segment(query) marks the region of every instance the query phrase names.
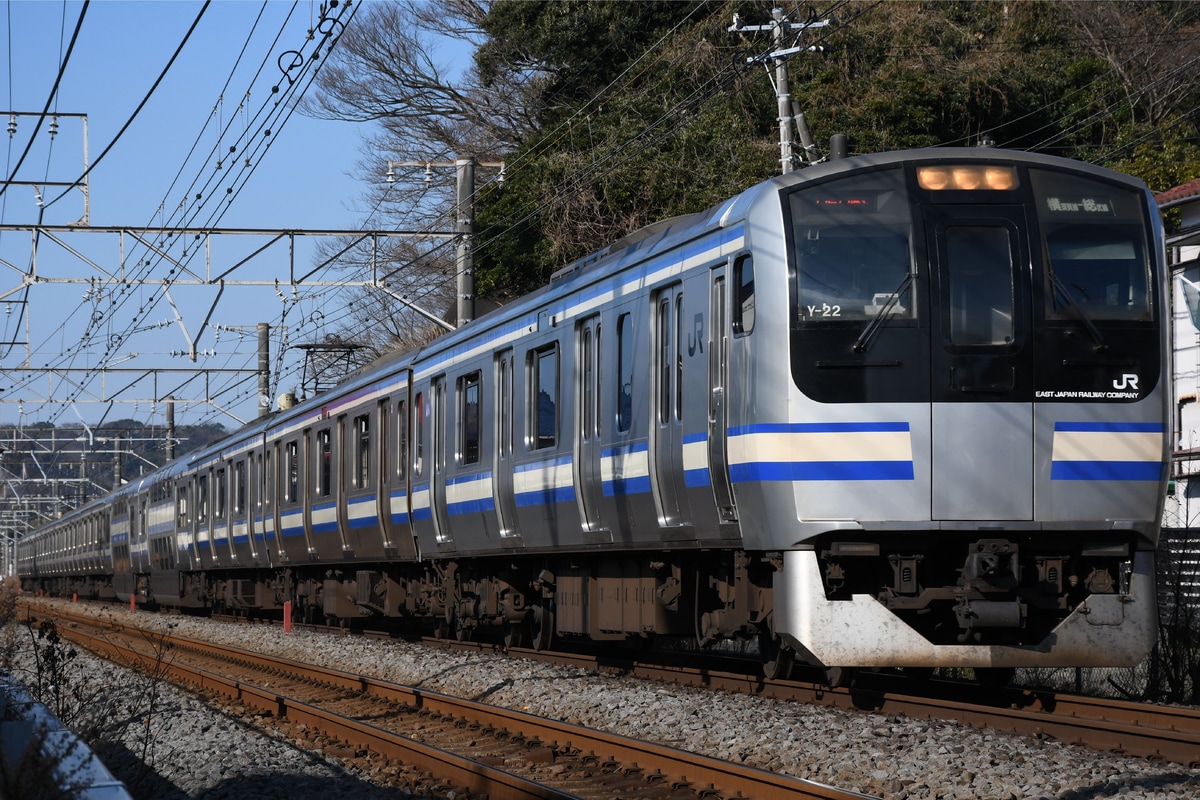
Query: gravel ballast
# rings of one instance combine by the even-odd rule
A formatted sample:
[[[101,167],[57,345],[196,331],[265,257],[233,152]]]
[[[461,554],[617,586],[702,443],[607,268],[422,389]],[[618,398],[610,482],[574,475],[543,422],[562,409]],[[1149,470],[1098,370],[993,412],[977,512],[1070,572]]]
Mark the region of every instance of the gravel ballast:
[[[1024,800],[1050,798],[1057,800],[1189,800],[1200,796],[1200,770],[943,722],[840,710],[614,677],[489,653],[465,653],[405,643],[298,631],[285,635],[278,626],[234,625],[187,617],[156,618],[138,612],[138,623],[168,626],[180,636],[207,639],[498,705],[748,764],[891,800]],[[316,748],[293,730],[297,743],[259,734],[241,719],[210,709],[191,695],[161,686],[162,703],[151,718],[153,744],[145,759],[152,767],[156,791],[143,797],[223,799],[336,797],[340,799],[424,796],[420,787],[382,790],[368,780],[394,777],[396,767],[384,775],[341,758],[336,747]],[[96,680],[125,681],[113,667],[96,667]],[[106,763],[137,794],[138,788],[106,756]],[[145,736],[124,745],[133,761]],[[125,621],[130,611],[101,609]]]

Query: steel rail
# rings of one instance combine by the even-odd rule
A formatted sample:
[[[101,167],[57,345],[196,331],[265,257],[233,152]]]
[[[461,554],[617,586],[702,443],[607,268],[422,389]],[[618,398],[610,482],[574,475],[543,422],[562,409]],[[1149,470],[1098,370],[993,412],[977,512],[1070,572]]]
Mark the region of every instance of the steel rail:
[[[749,797],[794,798],[798,800],[872,800],[872,796],[614,734],[330,668],[313,666],[258,652],[169,634],[163,638],[170,646],[253,666],[257,669],[296,676],[347,692],[367,696],[445,717],[463,720],[464,724],[502,731],[532,743],[593,755],[601,762],[628,765],[671,786],[690,787],[699,795],[717,798]],[[306,724],[343,740],[365,743],[372,750],[498,800],[510,798],[572,797],[484,764],[460,757],[283,695],[278,692],[181,663],[160,663],[186,682],[235,699],[257,709]],[[80,644],[111,654],[118,651],[152,669],[162,656],[88,634],[77,627],[65,626],[58,629],[65,638],[80,637]],[[55,615],[76,625],[98,626],[125,633],[135,630],[118,622],[54,611]]]

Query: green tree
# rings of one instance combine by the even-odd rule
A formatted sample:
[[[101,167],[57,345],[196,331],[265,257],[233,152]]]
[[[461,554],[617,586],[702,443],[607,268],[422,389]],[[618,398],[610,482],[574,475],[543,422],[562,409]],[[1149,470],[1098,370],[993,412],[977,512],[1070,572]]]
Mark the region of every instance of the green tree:
[[[648,223],[711,206],[778,172],[778,127],[771,71],[761,60],[773,47],[770,35],[729,31],[735,13],[748,24],[768,23],[774,0],[668,2],[453,0],[437,5],[406,1],[370,5],[339,44],[342,57],[322,76],[316,107],[325,115],[376,121],[380,135],[368,142],[374,153],[389,152],[412,160],[469,155],[506,162],[505,181],[482,184],[477,196],[477,294],[502,300],[542,285],[553,271]],[[853,2],[837,3],[834,25],[786,36],[786,45],[800,47],[790,59],[791,94],[803,108],[818,142],[844,132],[854,153],[980,143],[1070,156],[1134,172],[1159,191],[1196,175],[1198,137],[1200,5],[1176,2]],[[454,193],[430,188],[420,167],[396,169],[395,182],[371,197],[372,206],[450,230]],[[411,298],[426,297],[440,314],[454,273],[450,247],[397,249],[392,290]],[[474,57],[453,79],[434,56],[440,41],[467,43]],[[400,332],[388,341],[411,341]]]

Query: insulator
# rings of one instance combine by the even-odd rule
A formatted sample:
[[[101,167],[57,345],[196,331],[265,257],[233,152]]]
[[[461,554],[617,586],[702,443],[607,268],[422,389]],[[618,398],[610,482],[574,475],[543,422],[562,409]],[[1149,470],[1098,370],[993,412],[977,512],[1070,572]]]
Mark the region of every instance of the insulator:
[[[10,119],[7,127],[8,133],[11,139],[13,137],[17,130],[16,114],[10,114]]]
[[[56,115],[52,120],[49,126],[49,135],[51,139],[55,138],[59,130],[59,126]]]

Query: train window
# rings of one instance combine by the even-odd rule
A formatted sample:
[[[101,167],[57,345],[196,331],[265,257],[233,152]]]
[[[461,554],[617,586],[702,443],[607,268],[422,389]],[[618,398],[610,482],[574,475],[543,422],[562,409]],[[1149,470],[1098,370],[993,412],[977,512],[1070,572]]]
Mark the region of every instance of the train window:
[[[209,483],[207,475],[200,475],[197,480],[197,521],[203,523],[208,520],[209,502]]]
[[[1012,281],[1014,264],[1010,232],[1007,227],[997,225],[950,226],[945,231],[946,262],[945,271],[949,294],[950,340],[955,345],[997,345],[1011,343],[1014,337],[1014,310]]]
[[[285,444],[284,451],[285,463],[284,467],[287,471],[287,479],[285,485],[285,491],[284,502],[293,503],[298,500],[299,482],[299,474],[298,443],[293,441]]]
[[[223,519],[226,515],[227,485],[227,477],[225,468],[221,468],[216,471],[214,482],[214,519]]]
[[[1080,311],[1092,320],[1123,319],[1151,320],[1146,234],[1140,195],[1127,189],[1076,176],[1042,170],[1031,170],[1047,264],[1046,315],[1052,319],[1074,318]]]
[[[316,436],[317,448],[317,471],[316,494],[322,497],[329,496],[331,488],[332,462],[332,438],[330,429],[325,429],[317,432]]]
[[[674,361],[675,367],[675,397],[674,412],[676,421],[681,420],[683,401],[683,349],[682,345],[683,339],[683,322],[682,293],[676,295],[675,302],[675,320],[676,324]]]
[[[458,379],[459,417],[458,428],[460,447],[459,452],[460,464],[477,464],[480,456],[480,391],[481,373],[477,371]]]
[[[369,415],[363,415],[355,418],[354,423],[354,488],[366,488],[370,486],[370,444],[371,440]]]
[[[555,345],[530,353],[531,382],[531,396],[537,399],[529,405],[530,421],[527,429],[536,432],[530,448],[535,450],[553,447],[557,444],[558,370],[557,359],[557,349]]]
[[[178,526],[182,527],[187,525],[189,521],[188,514],[188,506],[187,487],[179,487],[177,490],[177,508],[176,513]]]
[[[670,418],[670,412],[672,395],[669,390],[671,378],[673,359],[671,349],[670,324],[670,297],[663,297],[659,300],[656,318],[658,356],[657,375],[659,388],[656,393],[658,398],[658,421],[665,424]]]
[[[632,413],[633,367],[633,338],[632,319],[630,313],[622,313],[618,319],[617,326],[617,367],[618,379],[616,383],[617,399],[616,405],[617,413],[617,428],[619,432],[626,432],[630,430]]]
[[[859,175],[806,188],[791,195],[790,202],[793,247],[796,257],[799,302],[794,317],[803,323],[848,320],[871,320],[886,312],[891,317],[912,317],[914,312],[908,277],[911,272],[911,213],[902,169],[896,168]],[[737,314],[737,297],[733,313]]]
[[[275,462],[271,457],[271,450],[269,446],[261,457],[263,460],[263,497],[259,499],[258,504],[260,506],[270,507],[271,503],[271,498],[275,496],[275,471],[273,469]]]
[[[733,327],[735,334],[748,334],[753,330],[755,319],[755,303],[753,262],[751,256],[747,254],[740,257],[736,260],[734,267],[734,288]]]
[[[413,469],[413,475],[420,476],[423,472],[423,466],[425,415],[426,411],[422,393],[417,393],[413,407],[414,429],[414,439],[413,448],[414,452]]]
[[[402,399],[398,404],[397,422],[396,426],[397,438],[397,444],[395,456],[396,460],[396,475],[398,479],[402,480],[406,477],[408,460],[409,425],[408,414],[408,402]]]
[[[240,460],[234,464],[233,479],[233,512],[236,514],[244,514],[246,510],[246,461]]]
[[[595,350],[592,344],[592,330],[588,328],[582,328],[580,337],[581,381],[582,396],[581,405],[581,424],[584,441],[588,440],[596,433],[594,409],[595,402],[594,393],[594,362]]]

